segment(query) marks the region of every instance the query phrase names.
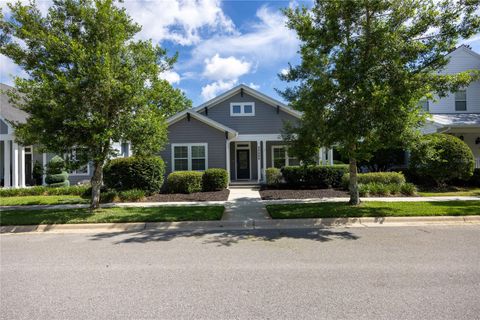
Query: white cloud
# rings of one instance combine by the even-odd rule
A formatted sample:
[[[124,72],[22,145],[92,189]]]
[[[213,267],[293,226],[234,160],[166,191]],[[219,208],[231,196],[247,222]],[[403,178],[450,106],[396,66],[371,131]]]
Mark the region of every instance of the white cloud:
[[[188,0],[148,1],[144,0],[132,1],[126,0],[123,4],[134,21],[142,25],[142,30],[139,35],[143,39],[151,39],[158,42],[164,40],[170,40],[182,45],[191,45],[199,42],[201,39],[200,31],[205,30],[212,31],[224,34],[235,34],[235,26],[232,20],[223,13],[220,0]]]
[[[255,90],[258,90],[260,87],[260,85],[255,84],[252,82],[250,82],[250,84],[248,86]]]
[[[289,71],[287,68],[283,68],[282,70],[281,68],[280,74],[285,75],[287,75]]]
[[[220,93],[226,91],[230,89],[236,85],[238,81],[237,79],[233,79],[235,80],[230,80],[226,81],[222,80],[216,81],[212,83],[208,84],[202,88],[201,94],[204,100],[209,100],[215,97]]]
[[[29,75],[25,72],[16,64],[9,58],[2,54],[0,54],[0,83],[3,83],[9,85],[13,85],[13,77],[18,76],[25,78]]]
[[[245,57],[250,61],[254,61],[262,66],[274,64],[278,62],[287,60],[295,56],[298,49],[299,41],[295,32],[289,29],[285,25],[286,19],[280,11],[274,11],[265,6],[263,6],[257,10],[256,16],[260,21],[251,25],[251,31],[242,34],[224,35],[217,35],[200,43],[192,51],[192,61],[186,66],[203,62],[205,58],[211,57],[217,53],[222,56],[240,56]]]
[[[238,59],[232,56],[225,58],[220,57],[219,54],[215,54],[212,58],[206,58],[204,62],[205,62],[205,67],[203,75],[209,79],[216,80],[228,80],[237,79],[241,76],[249,72],[251,68],[251,63]]]
[[[180,76],[177,72],[170,70],[166,70],[168,71],[165,71],[160,74],[160,78],[164,79],[170,83],[171,84],[177,84],[181,81],[181,77]]]

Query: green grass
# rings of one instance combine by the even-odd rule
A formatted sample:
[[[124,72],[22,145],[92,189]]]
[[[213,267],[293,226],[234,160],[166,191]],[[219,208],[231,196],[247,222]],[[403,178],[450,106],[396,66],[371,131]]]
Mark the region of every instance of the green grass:
[[[419,195],[424,197],[437,196],[480,196],[480,188],[465,188],[458,187],[448,190],[444,190],[440,191],[436,190],[423,190],[418,192]]]
[[[318,218],[334,218],[357,217],[375,217],[398,216],[448,216],[471,215],[480,215],[480,201],[452,201],[430,202],[369,202],[362,202],[359,206],[351,206],[346,203],[335,202],[327,203],[299,204],[277,204],[267,205],[267,209],[272,218],[277,219]]]
[[[83,199],[79,196],[71,195],[44,196],[43,196],[25,196],[3,197],[0,198],[0,206],[28,205],[46,205],[69,204],[88,203],[88,199]]]
[[[49,224],[67,224],[90,223],[110,223],[133,222],[153,222],[196,221],[220,220],[224,210],[224,206],[163,206],[165,207],[131,208],[120,207],[114,208],[105,208],[97,210],[92,213],[87,209],[62,209],[28,210],[18,210],[4,211],[0,212],[0,225],[26,225]]]

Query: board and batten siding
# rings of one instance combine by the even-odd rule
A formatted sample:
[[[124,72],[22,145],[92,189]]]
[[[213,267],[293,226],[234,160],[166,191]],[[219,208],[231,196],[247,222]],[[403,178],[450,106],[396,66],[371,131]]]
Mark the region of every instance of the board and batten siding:
[[[458,113],[480,113],[480,81],[474,81],[466,88],[467,100],[467,111],[455,111],[455,95],[454,93],[442,98],[436,97],[436,101],[430,101],[429,111],[433,114]],[[460,48],[454,51],[450,55],[450,60],[446,67],[439,73],[443,74],[454,74],[470,70],[480,70],[480,58],[465,48],[460,47]]]
[[[172,170],[171,158],[172,159],[171,145],[178,143],[208,143],[208,168],[226,168],[226,140],[225,133],[191,117],[189,122],[186,117],[169,126],[168,131],[168,143],[160,154],[165,163],[166,174],[168,175]]]
[[[201,114],[237,131],[240,134],[275,134],[283,132],[284,122],[298,123],[298,119],[280,109],[278,114],[276,107],[268,104],[245,93],[244,92],[243,98],[239,92],[233,96],[215,105],[208,107],[208,114],[206,114],[204,109],[198,112]],[[230,103],[239,103],[241,102],[254,102],[255,106],[255,116],[230,116]]]

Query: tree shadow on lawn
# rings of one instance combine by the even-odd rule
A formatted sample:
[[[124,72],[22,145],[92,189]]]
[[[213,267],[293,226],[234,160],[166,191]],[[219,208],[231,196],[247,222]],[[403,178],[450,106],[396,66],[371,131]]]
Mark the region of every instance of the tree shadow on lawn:
[[[114,243],[115,244],[145,243],[163,241],[169,241],[180,238],[186,238],[203,239],[202,244],[212,244],[221,247],[229,247],[244,241],[274,242],[283,239],[299,239],[323,242],[327,242],[335,240],[356,240],[360,238],[353,233],[348,231],[337,231],[325,229],[294,229],[252,230],[237,230],[215,231],[173,231],[147,230],[139,232],[123,233],[119,232],[105,233],[99,233],[92,236],[90,240],[95,241],[118,238]]]
[[[452,216],[475,215],[480,215],[480,201],[472,200],[474,201],[442,201],[434,202],[436,201],[430,202],[432,206],[441,207],[441,209],[445,210],[447,216]]]

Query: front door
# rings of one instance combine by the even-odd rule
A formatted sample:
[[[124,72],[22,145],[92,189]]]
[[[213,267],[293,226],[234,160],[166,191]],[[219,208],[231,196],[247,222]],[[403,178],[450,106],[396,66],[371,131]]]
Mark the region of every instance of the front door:
[[[250,151],[248,149],[246,150],[241,149],[236,151],[237,153],[236,155],[237,161],[236,165],[237,169],[237,179],[250,179],[250,154],[249,156]]]

